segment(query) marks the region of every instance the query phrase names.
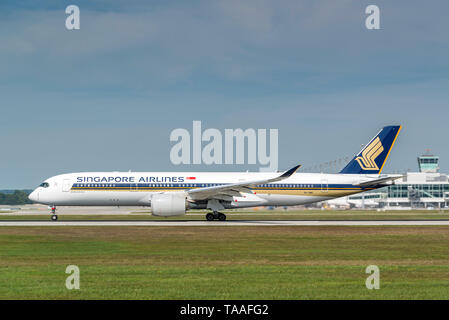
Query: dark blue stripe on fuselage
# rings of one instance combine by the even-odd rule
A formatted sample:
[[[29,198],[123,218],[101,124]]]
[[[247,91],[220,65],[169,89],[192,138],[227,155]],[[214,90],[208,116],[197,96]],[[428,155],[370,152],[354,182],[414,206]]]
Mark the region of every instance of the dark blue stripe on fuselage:
[[[71,190],[93,190],[110,189],[114,190],[133,189],[187,189],[213,187],[227,185],[225,184],[197,183],[130,183],[74,183]],[[260,189],[267,190],[315,190],[319,189],[340,190],[342,189],[347,190],[358,190],[373,189],[371,188],[365,188],[357,187],[351,184],[263,184],[256,187],[250,188],[256,190]]]

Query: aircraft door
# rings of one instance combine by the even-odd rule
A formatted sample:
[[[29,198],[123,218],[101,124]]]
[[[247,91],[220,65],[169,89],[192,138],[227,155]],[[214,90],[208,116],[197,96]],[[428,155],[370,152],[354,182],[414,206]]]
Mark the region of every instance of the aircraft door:
[[[69,192],[71,188],[71,183],[69,179],[65,179],[63,180],[62,191],[65,192]]]
[[[327,193],[328,191],[328,180],[326,179],[321,179],[321,192]]]

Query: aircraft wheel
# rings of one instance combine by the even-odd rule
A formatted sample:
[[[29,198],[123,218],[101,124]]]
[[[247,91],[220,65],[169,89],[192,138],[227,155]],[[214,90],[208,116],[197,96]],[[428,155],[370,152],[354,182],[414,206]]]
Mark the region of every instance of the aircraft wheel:
[[[206,220],[209,221],[213,221],[214,219],[214,215],[212,213],[208,213],[207,215],[206,213]]]
[[[219,221],[225,221],[226,219],[226,215],[222,213],[219,213],[218,218]]]
[[[53,221],[57,221],[58,220],[58,216],[54,214],[54,215],[51,216],[51,220]]]

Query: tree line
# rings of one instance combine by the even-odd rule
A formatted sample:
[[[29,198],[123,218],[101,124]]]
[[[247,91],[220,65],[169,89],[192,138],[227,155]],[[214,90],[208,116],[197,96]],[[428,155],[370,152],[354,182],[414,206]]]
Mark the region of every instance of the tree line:
[[[12,193],[0,193],[0,205],[18,205],[29,204],[33,203],[32,201],[28,199],[28,197],[29,193],[25,191],[21,190],[16,190]]]

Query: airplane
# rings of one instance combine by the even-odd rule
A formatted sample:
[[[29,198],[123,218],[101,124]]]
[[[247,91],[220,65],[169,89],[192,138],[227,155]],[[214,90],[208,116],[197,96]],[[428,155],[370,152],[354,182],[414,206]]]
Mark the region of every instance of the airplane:
[[[309,204],[376,189],[392,184],[403,175],[381,174],[402,126],[385,126],[338,174],[312,173],[297,173],[300,164],[281,174],[264,172],[91,172],[72,173],[58,175],[45,180],[28,197],[34,202],[49,205],[51,209],[51,220],[57,221],[56,206],[151,206],[152,215],[164,217],[184,215],[189,209],[207,209],[206,221],[226,221],[226,215],[220,211],[227,209],[263,206],[289,206]]]

